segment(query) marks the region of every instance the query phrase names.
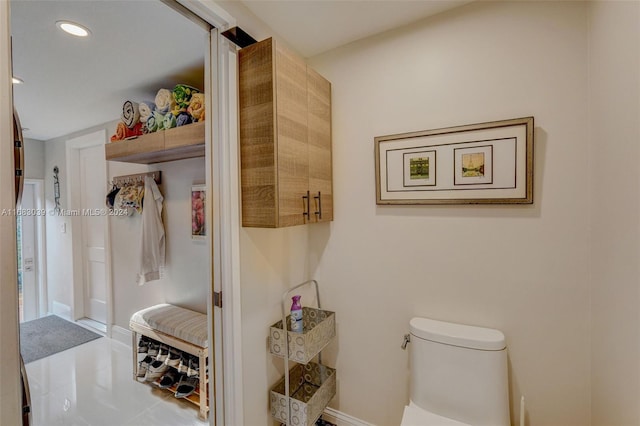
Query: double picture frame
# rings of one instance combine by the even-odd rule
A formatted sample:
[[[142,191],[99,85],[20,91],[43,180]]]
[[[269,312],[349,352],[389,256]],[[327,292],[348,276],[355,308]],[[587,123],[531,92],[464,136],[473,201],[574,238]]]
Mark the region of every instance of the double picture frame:
[[[533,204],[533,137],[534,117],[521,118],[375,137],[376,201],[378,205],[391,204]]]

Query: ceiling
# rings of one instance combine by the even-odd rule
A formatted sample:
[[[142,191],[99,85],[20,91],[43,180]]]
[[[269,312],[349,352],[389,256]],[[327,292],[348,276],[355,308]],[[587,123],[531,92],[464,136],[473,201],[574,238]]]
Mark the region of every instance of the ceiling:
[[[73,0],[11,0],[11,29],[13,41],[13,61],[14,75],[24,80],[24,84],[14,85],[14,97],[26,138],[48,140],[117,119],[125,100],[153,100],[158,89],[171,88],[179,82],[203,88],[206,31],[157,0]],[[287,0],[269,1],[243,0],[242,4],[268,25],[306,58],[362,38],[413,22],[469,2],[470,0],[423,1],[385,0],[330,1],[326,0]],[[81,23],[93,32],[89,38],[76,38],[59,31],[54,23],[63,19]]]
[[[281,36],[296,50],[305,57],[310,57],[363,38],[418,21],[427,17],[471,2],[471,0],[320,0],[242,0],[243,4]]]
[[[12,0],[11,5],[11,27],[13,50],[13,74],[24,80],[24,84],[13,85],[15,104],[20,116],[25,138],[47,140],[120,118],[123,103],[129,99],[136,101],[153,100],[158,89],[184,83],[203,88],[205,42],[207,32],[159,1],[104,1]],[[56,21],[63,19],[73,21],[88,27],[93,32],[89,38],[77,38],[62,32],[56,26]]]

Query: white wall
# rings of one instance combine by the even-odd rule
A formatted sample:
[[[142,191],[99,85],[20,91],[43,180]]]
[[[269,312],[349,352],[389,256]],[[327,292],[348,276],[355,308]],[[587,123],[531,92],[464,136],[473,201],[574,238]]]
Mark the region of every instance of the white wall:
[[[398,348],[412,316],[419,316],[496,328],[506,333],[509,355],[512,419],[518,420],[520,394],[527,396],[528,425],[587,425],[590,421],[590,342],[588,264],[588,212],[587,75],[587,11],[585,2],[477,2],[413,25],[348,45],[312,59],[310,64],[333,83],[333,126],[335,222],[329,227],[309,227],[313,274],[323,286],[324,305],[337,312],[338,337],[325,360],[338,370],[338,394],[333,403],[334,408],[379,425],[398,424],[408,397],[408,353]],[[535,203],[531,206],[375,206],[373,140],[375,136],[511,118],[535,116]]]
[[[206,246],[202,242],[192,241],[190,237],[190,188],[192,184],[205,182],[205,166],[203,158],[169,162],[151,166],[116,162],[107,162],[108,181],[115,176],[144,172],[151,170],[163,170],[161,189],[165,197],[163,215],[166,234],[166,274],[163,279],[138,286],[136,282],[140,255],[139,251],[141,218],[137,215],[130,217],[109,217],[110,225],[113,287],[113,324],[127,329],[130,316],[137,310],[159,303],[172,303],[201,312],[206,312],[206,299],[209,283],[207,268],[203,267],[208,261]],[[50,311],[55,312],[57,308],[70,309],[73,303],[73,286],[72,241],[70,217],[47,215],[47,265]],[[61,208],[68,208],[66,153],[65,143],[69,139],[101,129],[106,129],[107,136],[113,134],[117,122],[111,122],[45,142],[45,196],[48,211],[54,207],[53,186],[53,166],[57,165],[60,171]],[[67,233],[60,233],[60,225],[66,223]]]
[[[640,128],[640,2],[593,2],[590,7],[589,24],[589,130],[590,162],[588,167],[592,192],[590,207],[592,218],[591,244],[592,286],[592,425],[640,425],[640,279],[639,263],[640,255],[640,225],[639,186]]]
[[[30,179],[44,179],[45,173],[45,151],[44,142],[42,141],[31,139],[25,139],[24,142],[25,178]]]
[[[281,370],[263,347],[268,324],[279,318],[279,293],[299,280],[315,277],[321,281],[324,306],[337,312],[338,336],[324,361],[338,368],[338,394],[333,407],[379,425],[397,424],[408,397],[407,354],[397,349],[410,317],[417,315],[499,328],[505,332],[509,349],[512,419],[517,422],[519,395],[527,397],[527,425],[637,425],[640,421],[640,273],[637,260],[640,254],[639,156],[640,122],[640,2],[480,2],[311,58],[311,64],[333,82],[335,221],[330,225],[315,225],[303,230],[243,230],[243,313],[246,417],[253,424],[270,424],[255,407],[268,408],[266,388],[280,378]],[[522,116],[536,116],[534,206],[376,207],[374,191],[373,136]]]
[[[207,248],[203,242],[191,240],[190,188],[192,184],[204,183],[205,175],[205,163],[203,158],[197,158],[164,163],[150,166],[113,162],[108,162],[108,172],[110,180],[116,176],[155,170],[162,170],[162,182],[160,188],[164,196],[163,219],[166,235],[166,268],[164,278],[138,287],[136,280],[139,268],[141,220],[140,216],[110,218],[113,264],[112,268],[114,296],[114,324],[128,329],[129,319],[134,312],[157,303],[171,303],[206,314],[206,303],[210,280],[206,266],[209,261]]]
[[[281,229],[266,229],[242,228],[240,235],[241,257],[242,342],[244,424],[255,426],[272,424],[269,419],[269,388],[283,376],[284,372],[282,359],[271,356],[268,351],[267,340],[269,326],[278,321],[282,314],[281,307],[281,297],[285,290],[315,276],[309,269],[308,229],[305,225]],[[312,306],[312,300],[304,295],[303,302]]]
[[[47,214],[45,224],[46,236],[47,270],[48,311],[65,317],[70,318],[73,301],[73,291],[72,287],[73,279],[72,238],[70,218],[57,215]],[[53,169],[56,165],[59,169],[60,199],[60,209],[68,209],[67,176],[65,140],[79,134],[75,134],[67,137],[53,139],[44,143],[45,151],[45,164],[44,168],[45,188],[45,205],[48,212],[55,209]],[[63,234],[61,229],[63,225],[66,230]]]

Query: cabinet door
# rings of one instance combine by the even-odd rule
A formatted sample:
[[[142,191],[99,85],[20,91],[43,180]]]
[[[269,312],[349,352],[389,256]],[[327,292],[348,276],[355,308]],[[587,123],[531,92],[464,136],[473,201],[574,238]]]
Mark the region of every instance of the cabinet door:
[[[309,165],[309,187],[311,198],[311,220],[321,222],[333,220],[332,162],[331,110],[331,83],[325,79],[311,68],[307,68],[308,133]]]
[[[239,103],[240,125],[242,216],[243,226],[262,227],[277,227],[277,202],[275,124],[275,105],[274,58],[272,40],[268,39],[247,47],[239,51]]]
[[[307,127],[307,68],[304,60],[290,51],[276,44],[275,66],[276,74],[275,88],[276,92],[276,133],[277,155],[278,209],[278,227],[305,224],[307,217],[302,214],[307,210],[307,197],[309,174],[309,157]]]

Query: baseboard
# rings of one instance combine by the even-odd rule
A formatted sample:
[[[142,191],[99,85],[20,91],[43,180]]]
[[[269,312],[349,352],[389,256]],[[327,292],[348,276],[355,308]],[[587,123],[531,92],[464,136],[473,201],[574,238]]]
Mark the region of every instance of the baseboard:
[[[132,338],[132,334],[130,330],[116,325],[112,325],[111,330],[111,338],[131,348]]]
[[[70,321],[72,321],[71,316],[71,307],[62,303],[53,300],[52,305],[52,312],[53,314]]]
[[[327,407],[324,411],[323,418],[334,423],[338,426],[375,426],[372,424],[364,421],[334,409]]]
[[[105,336],[107,332],[106,325],[97,321],[87,318],[81,318],[76,321],[76,324],[80,325],[92,331],[97,332]]]

